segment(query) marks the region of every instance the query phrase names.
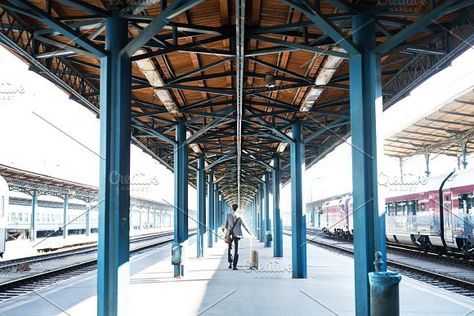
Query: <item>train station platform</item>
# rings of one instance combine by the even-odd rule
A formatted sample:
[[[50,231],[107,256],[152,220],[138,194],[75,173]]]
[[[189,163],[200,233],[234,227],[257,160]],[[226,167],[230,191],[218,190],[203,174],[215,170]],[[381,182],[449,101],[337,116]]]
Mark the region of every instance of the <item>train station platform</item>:
[[[0,261],[13,260],[27,257],[36,256],[40,254],[51,252],[59,252],[77,248],[95,245],[98,239],[98,233],[92,233],[88,236],[82,234],[74,235],[69,235],[66,239],[61,236],[51,236],[42,238],[38,238],[34,241],[27,239],[10,240],[6,242],[6,249],[4,254]],[[158,229],[137,230],[131,231],[130,238],[141,237],[164,232],[170,231],[170,228],[162,229]]]
[[[170,246],[166,245],[155,251],[132,257],[131,262],[131,274],[129,293],[129,315],[316,315],[354,315],[354,298],[353,263],[351,258],[308,244],[308,279],[291,279],[291,248],[290,237],[284,236],[284,250],[285,258],[273,258],[272,248],[263,248],[262,244],[254,240],[244,239],[240,247],[241,258],[237,271],[227,270],[226,245],[221,240],[211,249],[205,249],[205,258],[195,258],[195,238],[189,241],[185,274],[182,279],[175,279],[170,261]],[[96,277],[93,271],[44,289],[15,298],[0,305],[0,315],[29,315],[33,310],[35,315],[96,315]],[[449,315],[464,316],[474,312],[474,300],[404,277],[400,285],[400,315]],[[249,270],[248,264],[251,247],[259,252],[259,271]]]

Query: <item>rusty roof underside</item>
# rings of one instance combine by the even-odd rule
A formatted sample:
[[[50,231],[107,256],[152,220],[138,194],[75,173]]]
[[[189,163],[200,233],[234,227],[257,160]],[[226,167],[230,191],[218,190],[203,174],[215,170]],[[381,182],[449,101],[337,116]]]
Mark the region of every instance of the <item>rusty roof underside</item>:
[[[238,92],[236,70],[238,56],[243,60],[242,143],[242,204],[251,201],[264,174],[270,170],[272,157],[280,154],[282,163],[282,181],[289,182],[289,147],[283,145],[294,120],[304,120],[305,152],[306,166],[310,167],[350,135],[348,54],[315,19],[320,18],[339,30],[349,40],[353,34],[352,17],[370,9],[377,23],[377,43],[381,45],[402,34],[434,12],[440,12],[408,37],[381,55],[384,106],[389,107],[430,75],[446,66],[472,43],[474,12],[472,1],[427,1],[418,5],[380,6],[374,1],[353,1],[333,0],[319,1],[275,0],[233,1],[223,0],[188,1],[193,4],[175,16],[139,50],[132,56],[132,140],[140,147],[171,169],[173,165],[173,146],[166,140],[175,138],[175,125],[178,120],[184,120],[189,134],[194,140],[189,150],[189,164],[193,168],[199,155],[204,154],[209,170],[213,172],[226,202],[237,201],[236,114]],[[30,69],[44,76],[94,112],[99,113],[99,94],[100,64],[98,56],[83,47],[88,45],[100,52],[105,44],[105,18],[113,4],[122,6],[123,15],[128,19],[130,41],[135,38],[174,1],[130,1],[2,0],[0,4],[0,42],[31,65]],[[415,147],[433,141],[432,137],[404,141],[412,145],[401,143],[400,137],[386,143],[392,149],[388,154],[401,155],[412,154]],[[433,117],[447,121],[457,120],[457,114],[439,112]],[[238,8],[244,2],[245,7],[240,28],[236,26]],[[431,120],[425,124],[450,129],[451,125]],[[462,104],[449,106],[449,111],[466,111]],[[190,182],[195,183],[195,171],[189,171]],[[236,29],[242,36],[241,41],[236,35]],[[462,116],[471,123],[472,117]],[[71,34],[78,36],[71,41]]]

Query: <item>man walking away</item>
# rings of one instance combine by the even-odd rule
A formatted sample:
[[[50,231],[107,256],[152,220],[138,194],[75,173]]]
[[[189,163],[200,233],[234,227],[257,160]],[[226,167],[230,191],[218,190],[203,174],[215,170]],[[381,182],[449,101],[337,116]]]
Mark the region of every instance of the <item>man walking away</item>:
[[[238,251],[239,239],[243,238],[242,231],[242,225],[251,236],[251,233],[244,223],[241,217],[237,215],[238,204],[232,204],[233,213],[227,215],[225,224],[225,228],[230,231],[231,240],[228,243],[228,255],[229,269],[233,268],[233,270],[238,270],[237,266],[239,255]],[[231,253],[232,247],[232,243],[234,243],[234,257]]]

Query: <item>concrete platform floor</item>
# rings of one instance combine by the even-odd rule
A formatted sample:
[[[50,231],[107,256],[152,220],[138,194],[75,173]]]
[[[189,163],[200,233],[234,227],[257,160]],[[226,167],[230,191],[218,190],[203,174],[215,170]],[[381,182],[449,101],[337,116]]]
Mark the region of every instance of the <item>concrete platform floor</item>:
[[[189,257],[186,263],[185,277],[181,279],[173,279],[169,256],[170,246],[165,246],[153,252],[132,258],[129,294],[129,315],[262,315],[354,315],[353,263],[352,259],[308,244],[308,279],[291,279],[291,245],[289,237],[285,237],[284,258],[277,259],[272,257],[272,248],[265,248],[254,240],[244,239],[241,246],[241,258],[238,271],[227,270],[225,243],[219,241],[214,248],[205,250],[205,259],[195,258],[195,244],[193,239],[188,246],[187,253]],[[96,283],[95,272],[87,274],[0,304],[0,315],[95,315],[96,311],[95,287]],[[408,278],[403,278],[400,288],[401,306],[401,315],[474,315],[474,300],[433,287]],[[247,267],[251,247],[259,251],[260,267],[259,271],[250,271]]]

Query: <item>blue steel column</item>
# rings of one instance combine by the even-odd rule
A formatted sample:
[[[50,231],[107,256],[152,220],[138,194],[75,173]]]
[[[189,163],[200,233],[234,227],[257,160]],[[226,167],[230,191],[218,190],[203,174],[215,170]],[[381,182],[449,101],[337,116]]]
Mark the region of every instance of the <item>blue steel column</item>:
[[[213,177],[212,173],[209,173],[208,178],[208,209],[209,207],[208,214],[208,247],[211,248],[213,247],[213,242],[214,220],[214,190]]]
[[[274,253],[274,257],[283,257],[283,240],[280,211],[280,184],[281,180],[280,171],[280,157],[276,155],[273,159],[273,168],[272,172],[273,188],[273,222],[274,248],[273,246]]]
[[[214,239],[216,243],[218,240],[219,220],[219,211],[220,213],[219,206],[219,192],[218,188],[219,188],[218,184],[215,184],[214,187],[214,225],[213,229],[214,233]]]
[[[263,184],[259,183],[259,193],[258,197],[259,201],[259,240],[260,242],[264,242],[264,238],[265,232],[264,233],[265,227],[263,213],[264,213],[263,198],[264,200],[263,191]]]
[[[197,250],[197,257],[203,257],[204,253],[204,234],[206,231],[206,202],[205,200],[206,196],[206,192],[205,167],[205,160],[203,155],[200,155],[198,160],[197,183],[197,199],[198,227]]]
[[[294,141],[290,146],[291,156],[291,202],[292,207],[291,211],[292,233],[292,274],[293,278],[307,278],[306,238],[306,231],[305,218],[303,215],[303,200],[302,195],[303,191],[302,182],[302,174],[304,170],[304,146],[303,141],[302,126],[300,121],[297,121],[292,124],[292,133]]]
[[[174,243],[181,243],[188,239],[188,163],[186,137],[186,129],[184,121],[179,120],[176,125],[176,142],[174,150],[174,231]],[[174,267],[174,276],[176,277],[182,274],[182,266],[176,265]]]
[[[30,231],[30,239],[31,241],[35,241],[36,237],[36,214],[38,206],[38,194],[37,190],[33,190],[32,193],[32,203],[31,212]]]
[[[63,238],[66,238],[67,236],[68,217],[68,194],[64,194],[63,201]]]
[[[383,104],[376,104],[382,100],[381,87],[381,75],[380,58],[373,51],[376,44],[375,40],[376,24],[374,17],[368,14],[361,14],[353,18],[353,29],[358,31],[353,33],[353,41],[361,48],[361,54],[350,56],[350,101],[352,145],[353,198],[355,285],[355,302],[357,315],[370,315],[370,295],[368,279],[368,273],[374,270],[373,262],[375,251],[380,250],[383,255],[383,262],[386,262],[385,239],[384,226],[379,224],[379,214],[381,214],[380,223],[384,223],[383,210],[378,210],[377,183],[377,157],[376,134],[376,107]]]
[[[258,221],[257,204],[257,200],[258,192],[254,197],[253,202],[253,206],[254,222],[253,220],[254,228],[254,235],[257,236],[258,236]]]
[[[131,131],[130,127],[131,75],[131,66],[129,56],[119,54],[120,50],[126,45],[128,36],[128,25],[127,20],[121,17],[119,8],[113,7],[111,11],[111,15],[106,18],[106,30],[105,45],[108,55],[100,59],[100,104],[101,140],[100,176],[99,197],[99,222],[97,292],[97,312],[98,316],[127,315],[128,289],[130,271],[129,266],[129,230],[130,190],[128,181],[122,181],[130,178],[130,140]]]
[[[266,238],[266,236],[271,230],[271,223],[270,216],[269,203],[270,197],[269,199],[270,193],[270,176],[269,172],[266,172],[264,176],[265,181],[264,188],[264,219],[265,217],[264,224],[265,222],[264,229],[264,246],[267,247],[271,247],[272,244],[271,241]]]

